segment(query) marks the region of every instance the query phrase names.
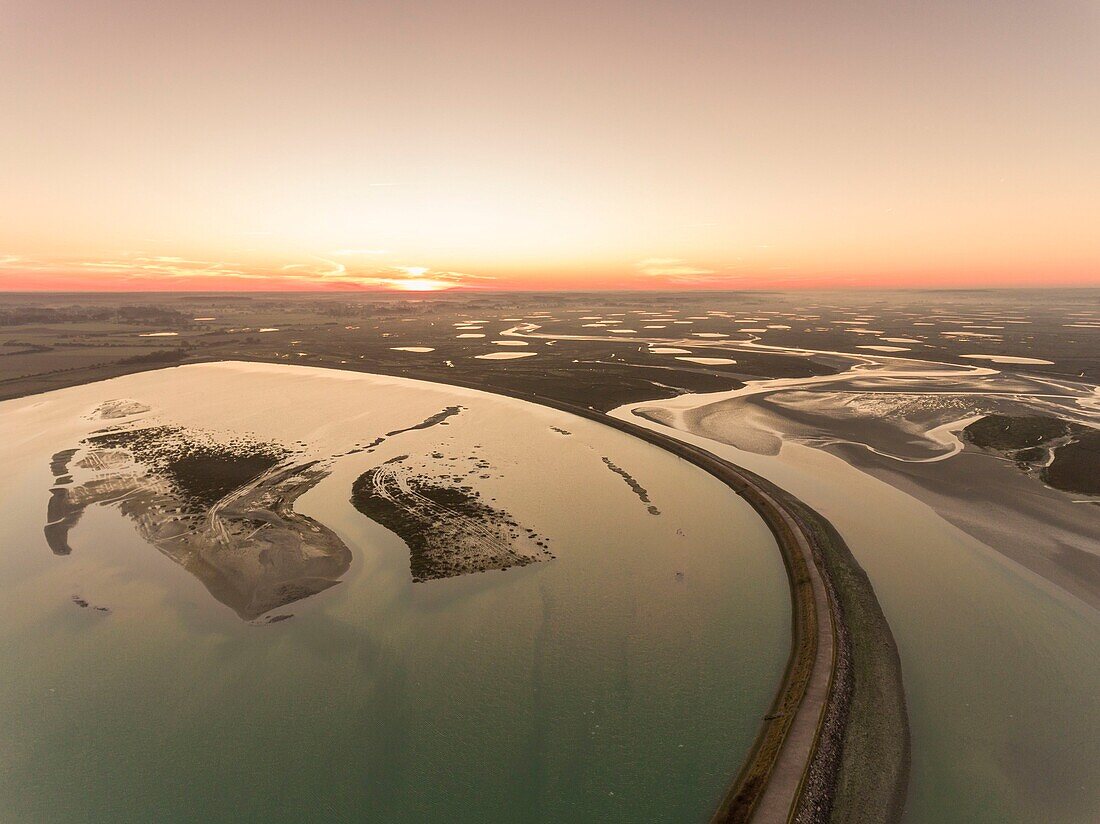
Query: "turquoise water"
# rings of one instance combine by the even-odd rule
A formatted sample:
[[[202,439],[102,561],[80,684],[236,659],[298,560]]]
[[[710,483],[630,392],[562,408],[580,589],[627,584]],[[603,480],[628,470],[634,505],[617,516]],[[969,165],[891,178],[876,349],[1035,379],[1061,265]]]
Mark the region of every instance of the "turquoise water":
[[[759,519],[721,484],[670,455],[580,420],[554,467],[502,463],[524,501],[514,509],[552,538],[557,560],[518,569],[413,585],[403,542],[350,508],[347,481],[358,467],[338,471],[299,501],[299,508],[336,530],[356,555],[352,570],[338,587],[288,608],[294,619],[266,626],[249,625],[213,599],[196,579],[143,541],[115,508],[93,507],[71,534],[72,556],[54,557],[42,537],[52,451],[71,445],[68,432],[51,435],[48,416],[35,416],[46,425],[14,434],[0,451],[0,820],[21,822],[226,821],[704,821],[742,760],[772,697],[788,650],[789,595],[776,546]],[[635,472],[663,513],[652,518],[613,473],[597,488],[567,474],[594,446]],[[524,446],[524,416],[518,415],[498,439]],[[74,605],[74,594],[111,609],[108,615]]]

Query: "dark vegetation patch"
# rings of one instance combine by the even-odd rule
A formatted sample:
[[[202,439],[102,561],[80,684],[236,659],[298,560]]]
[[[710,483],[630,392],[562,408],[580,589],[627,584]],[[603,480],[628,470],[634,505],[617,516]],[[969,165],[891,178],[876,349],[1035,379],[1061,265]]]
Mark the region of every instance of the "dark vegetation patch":
[[[78,595],[73,595],[71,599],[73,604],[82,609],[90,609],[95,612],[103,615],[110,614],[111,611],[109,607],[103,606],[94,606],[86,599]]]
[[[1040,462],[1045,459],[1047,455],[1047,451],[1041,447],[1029,447],[1015,451],[1014,457],[1017,462],[1024,465],[1024,469],[1029,464]]]
[[[39,324],[87,323],[92,322],[130,324],[155,324],[164,325],[184,323],[190,319],[187,315],[177,310],[153,304],[128,304],[120,301],[117,305],[107,305],[73,303],[66,306],[0,305],[0,327]]]
[[[165,349],[121,358],[117,363],[128,365],[163,364],[172,364],[179,363],[185,359],[189,353],[183,349]]]
[[[607,457],[602,457],[604,464],[613,472],[623,478],[633,492],[647,507],[648,512],[652,515],[660,515],[660,511],[652,502],[647,491],[633,476],[613,462]]]
[[[1100,430],[1070,421],[1048,416],[1014,416],[991,413],[962,430],[967,441],[981,448],[998,451],[1013,459],[1026,471],[1038,468],[1041,479],[1050,486],[1062,491],[1081,494],[1100,495]],[[1051,461],[1044,465],[1049,455]]]
[[[1050,465],[1044,468],[1042,475],[1044,481],[1055,488],[1069,492],[1100,496],[1100,431],[1089,429],[1055,450],[1053,460]]]
[[[465,407],[455,405],[447,407],[419,423],[412,426],[385,433],[388,438],[406,432],[426,429],[442,423],[449,418],[459,414]],[[381,441],[376,441],[375,444],[379,443]]]
[[[998,414],[990,414],[968,425],[963,431],[968,441],[978,447],[1006,451],[1038,446],[1070,434],[1072,425],[1057,418],[1045,416],[1013,416]]]
[[[56,453],[52,456],[50,466],[51,472],[55,478],[61,477],[67,474],[69,463],[78,450],[74,448],[60,451]]]
[[[124,430],[89,436],[85,443],[104,449],[126,449],[142,465],[167,479],[194,511],[205,511],[228,495],[271,469],[290,454],[288,450],[276,445],[239,438],[223,443],[201,440],[184,428],[172,426],[158,426],[131,430]]]
[[[412,473],[404,463],[408,456],[400,456],[364,472],[353,484],[351,501],[358,511],[398,535],[409,546],[411,575],[415,583],[493,569],[504,570],[554,558],[546,540],[529,528],[521,527],[512,516],[482,500],[480,493],[454,479],[435,478]]]

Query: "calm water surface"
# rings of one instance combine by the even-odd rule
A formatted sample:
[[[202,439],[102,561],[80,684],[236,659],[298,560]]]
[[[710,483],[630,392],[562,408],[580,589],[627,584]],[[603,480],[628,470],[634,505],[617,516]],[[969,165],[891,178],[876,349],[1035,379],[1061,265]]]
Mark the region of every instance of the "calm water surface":
[[[326,404],[302,403],[327,385],[319,370],[210,366],[171,370],[171,385],[153,372],[0,405],[6,435],[0,458],[0,819],[19,822],[148,821],[703,821],[743,758],[774,692],[788,650],[789,595],[776,546],[759,519],[721,484],[668,454],[586,421],[476,393],[462,393],[470,414],[446,428],[413,433],[395,448],[458,452],[476,441],[505,475],[490,491],[521,522],[550,537],[557,560],[513,570],[412,584],[405,544],[348,504],[351,481],[382,454],[339,461],[330,476],[298,501],[298,509],[334,529],[355,554],[353,567],[339,586],[285,609],[296,617],[267,627],[249,624],[214,600],[195,577],[145,543],[115,507],[93,506],[72,532],[72,556],[54,556],[43,539],[51,454],[70,446],[93,426],[80,415],[103,399],[136,398],[171,420],[173,399],[189,422],[257,431],[264,416],[256,412],[244,423],[218,405],[230,382],[242,396],[270,403],[266,415],[304,439],[331,435],[332,420],[407,403],[435,409],[454,399],[449,389],[341,383]],[[652,517],[627,486],[601,463],[603,455],[630,469],[662,513]],[[73,604],[74,594],[112,611],[106,615]],[[565,422],[571,438],[548,431]],[[299,423],[285,419],[304,406]]]

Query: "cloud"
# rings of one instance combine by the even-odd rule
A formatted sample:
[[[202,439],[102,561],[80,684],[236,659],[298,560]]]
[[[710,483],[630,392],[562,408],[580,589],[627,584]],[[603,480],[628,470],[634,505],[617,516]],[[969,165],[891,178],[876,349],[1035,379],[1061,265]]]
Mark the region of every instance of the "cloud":
[[[236,278],[248,279],[262,277],[262,274],[250,272],[240,264],[202,260],[192,260],[175,256],[123,255],[116,259],[77,261],[74,265],[81,268],[99,270],[109,272],[121,277],[138,279],[152,277],[166,279],[199,277]]]
[[[694,278],[716,274],[714,270],[702,268],[692,265],[684,260],[676,258],[647,258],[637,261],[634,265],[637,270],[645,275],[653,277],[663,277],[675,279],[686,278]]]
[[[95,259],[66,259],[36,260],[0,253],[0,271],[23,281],[16,273],[28,273],[31,286],[61,277],[78,281],[85,280],[90,288],[104,288],[108,283],[116,287],[129,284],[129,288],[201,288],[205,280],[220,289],[237,282],[244,288],[326,289],[331,288],[359,289],[440,290],[473,285],[493,277],[450,270],[435,270],[428,266],[407,264],[382,266],[364,261],[343,261],[317,256],[308,259],[266,265],[194,259],[170,255],[150,255],[139,252],[122,252],[115,256]]]
[[[51,263],[44,261],[32,259],[14,255],[0,254],[0,272],[27,272],[50,271],[54,268]]]

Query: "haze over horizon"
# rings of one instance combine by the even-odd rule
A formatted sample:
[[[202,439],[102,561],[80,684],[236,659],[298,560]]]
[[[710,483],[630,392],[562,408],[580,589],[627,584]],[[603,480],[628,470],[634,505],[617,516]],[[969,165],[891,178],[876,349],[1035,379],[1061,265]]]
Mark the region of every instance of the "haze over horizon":
[[[16,0],[2,6],[0,33],[0,290],[589,289],[1064,286],[1100,285],[1100,5],[1082,0],[1041,4],[716,2],[534,2],[414,0],[392,4],[320,0],[314,3],[107,0],[93,4]]]

